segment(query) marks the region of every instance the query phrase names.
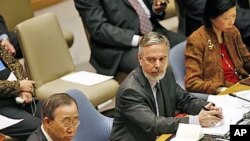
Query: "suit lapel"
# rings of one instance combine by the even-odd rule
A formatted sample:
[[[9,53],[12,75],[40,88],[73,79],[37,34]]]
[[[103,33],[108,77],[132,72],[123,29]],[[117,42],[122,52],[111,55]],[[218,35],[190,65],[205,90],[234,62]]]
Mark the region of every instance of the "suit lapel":
[[[129,1],[127,0],[122,0],[125,4],[132,8],[133,8]]]
[[[147,79],[144,75],[142,71],[141,67],[139,67],[136,69],[136,73],[138,73],[134,76],[137,76],[137,80],[140,84],[141,86],[145,91],[144,95],[145,93],[145,95],[148,99],[151,104],[151,106],[152,104],[155,111],[154,111],[156,114],[156,105],[153,94],[151,87]]]

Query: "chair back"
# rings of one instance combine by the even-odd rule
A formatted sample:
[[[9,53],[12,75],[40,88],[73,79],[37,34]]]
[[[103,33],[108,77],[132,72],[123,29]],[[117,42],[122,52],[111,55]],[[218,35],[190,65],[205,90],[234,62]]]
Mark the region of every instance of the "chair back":
[[[169,62],[172,68],[172,71],[175,77],[177,83],[184,89],[185,89],[184,79],[185,77],[185,58],[184,54],[186,46],[186,41],[183,42],[179,44],[178,44],[172,48],[171,49],[169,55]]]
[[[23,54],[27,72],[30,78],[31,79],[36,81],[36,86],[38,87],[45,83],[50,81],[61,77],[71,72],[75,71],[75,69],[67,44],[65,40],[61,29],[55,14],[53,13],[46,13],[46,14],[34,17],[21,23],[16,26],[17,33]]]
[[[85,141],[109,141],[109,137],[111,132],[112,127],[113,119],[105,116],[99,113],[90,102],[86,96],[80,91],[76,89],[71,89],[66,91],[66,93],[67,93],[76,100],[78,106],[78,110],[80,122],[80,124],[78,127],[76,135],[73,140],[76,141],[84,140]]]
[[[8,30],[13,31],[14,31],[16,25],[21,22],[31,18],[33,17],[33,12],[32,7],[30,1],[31,0],[0,0],[0,16],[1,14],[4,18],[6,22],[6,24],[8,28]]]
[[[185,68],[185,57],[186,41],[183,42],[178,44],[172,48],[171,49],[169,55],[169,62],[172,68],[172,71],[175,77],[177,84],[179,84],[185,91],[185,84],[184,80],[186,71]],[[196,93],[190,92],[190,94],[201,99],[207,100],[208,96],[208,94],[202,93]]]

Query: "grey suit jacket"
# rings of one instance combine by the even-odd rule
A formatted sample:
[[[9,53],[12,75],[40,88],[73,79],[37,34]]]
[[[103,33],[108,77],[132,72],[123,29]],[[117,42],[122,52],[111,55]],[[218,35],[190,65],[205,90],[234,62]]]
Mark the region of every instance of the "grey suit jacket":
[[[28,137],[27,141],[47,141],[47,140],[41,129],[41,127],[39,128],[31,134],[29,138]]]
[[[75,0],[75,5],[82,19],[84,24],[87,28],[89,32],[91,37],[90,41],[91,47],[91,56],[90,60],[91,64],[95,67],[98,73],[113,75],[115,74],[118,68],[121,59],[125,51],[131,48],[131,42],[133,35],[141,35],[140,30],[139,18],[136,12],[128,1],[129,0]],[[156,15],[151,11],[151,22],[153,25],[154,31],[166,30],[159,24],[158,19],[164,17],[164,14],[160,15]],[[152,9],[152,0],[144,0],[144,2],[150,11]]]
[[[179,123],[188,123],[188,117],[174,118],[176,110],[189,114],[194,115],[198,114],[202,106],[208,103],[207,102],[193,97],[183,90],[176,82],[170,68],[168,68],[165,76],[160,82],[162,94],[163,94],[164,108],[165,109],[164,114],[159,117],[156,116],[156,110],[155,103],[152,90],[148,81],[142,72],[141,66],[130,73],[120,86],[120,87],[117,93],[115,109],[115,116],[111,136],[111,141],[154,141],[156,137],[164,133],[172,133],[176,132]]]

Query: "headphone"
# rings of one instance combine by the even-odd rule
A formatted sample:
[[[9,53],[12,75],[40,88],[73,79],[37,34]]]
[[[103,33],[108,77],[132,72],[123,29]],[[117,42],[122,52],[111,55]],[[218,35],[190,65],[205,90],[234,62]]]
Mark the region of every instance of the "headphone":
[[[35,116],[36,112],[37,112],[35,100],[32,98],[32,100],[30,104],[31,106],[31,111],[33,116]],[[24,100],[20,97],[16,97],[15,100],[17,104],[24,104]]]

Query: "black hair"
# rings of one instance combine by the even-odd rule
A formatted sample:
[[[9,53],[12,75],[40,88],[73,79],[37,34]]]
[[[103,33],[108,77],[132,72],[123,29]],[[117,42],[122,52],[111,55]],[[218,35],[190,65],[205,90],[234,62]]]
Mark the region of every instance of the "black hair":
[[[74,98],[73,98],[66,93],[58,93],[54,94],[46,99],[43,103],[42,108],[42,118],[47,117],[51,119],[54,119],[54,113],[57,108],[61,106],[73,104],[71,103],[75,103],[77,106],[77,104]]]
[[[212,24],[211,19],[214,19],[221,15],[227,11],[231,8],[235,7],[236,5],[236,4],[235,0],[206,0],[205,9],[204,8],[203,19],[203,23],[205,27],[210,28],[211,28]]]

